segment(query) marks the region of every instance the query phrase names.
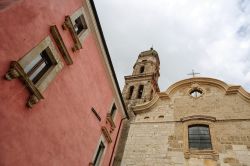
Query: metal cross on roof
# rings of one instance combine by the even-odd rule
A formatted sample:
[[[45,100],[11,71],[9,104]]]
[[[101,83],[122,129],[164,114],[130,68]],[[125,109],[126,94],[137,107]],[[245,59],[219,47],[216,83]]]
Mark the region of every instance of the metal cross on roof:
[[[153,43],[150,49],[151,50],[153,50]]]
[[[195,73],[193,69],[192,68],[192,73],[186,74],[189,75],[193,75],[191,76],[195,77],[195,75],[201,74],[199,73]]]

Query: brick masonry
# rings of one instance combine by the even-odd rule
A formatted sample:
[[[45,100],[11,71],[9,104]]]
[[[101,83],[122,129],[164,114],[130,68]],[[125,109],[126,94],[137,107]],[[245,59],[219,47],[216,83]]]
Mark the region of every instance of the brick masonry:
[[[250,95],[240,87],[232,93],[229,91],[232,87],[218,80],[214,79],[198,77],[180,81],[169,87],[167,91],[158,94],[149,102],[134,106],[132,111],[136,114],[133,121],[130,122],[130,127],[121,166],[161,166],[165,165],[174,166],[250,166]],[[189,124],[209,124],[210,132],[212,143],[212,150],[206,150],[194,151],[188,148],[188,138],[187,129]],[[197,98],[191,97],[189,93],[193,88],[198,88],[202,90],[202,96]]]

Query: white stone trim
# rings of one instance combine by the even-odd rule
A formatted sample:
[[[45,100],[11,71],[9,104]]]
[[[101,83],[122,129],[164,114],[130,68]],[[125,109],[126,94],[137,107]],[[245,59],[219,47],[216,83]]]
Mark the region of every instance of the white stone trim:
[[[35,85],[40,92],[42,92],[47,88],[49,84],[55,77],[58,73],[63,67],[64,66],[62,61],[59,57],[58,53],[50,37],[48,36],[43,40],[34,48],[30,51],[23,57],[18,61],[22,68],[26,68],[24,67],[26,66],[44,50],[45,50],[48,46],[49,50],[48,54],[53,64],[54,64],[42,77]]]
[[[103,135],[102,134],[98,141],[96,148],[94,152],[94,154],[92,158],[92,163],[94,163],[95,158],[97,154],[99,146],[101,143],[102,141],[103,143],[105,147],[105,148],[101,157],[100,163],[102,163],[104,158],[107,147],[106,139],[105,139]]]
[[[71,15],[70,14],[70,19],[71,19],[73,26],[75,22],[75,19],[79,17],[81,15],[83,15],[85,22],[87,25],[87,29],[83,31],[83,32],[78,35],[77,35],[82,45],[83,43],[83,42],[86,37],[90,31],[89,28],[89,23],[88,18],[86,14],[86,12],[85,12],[83,7],[82,7],[78,9]]]

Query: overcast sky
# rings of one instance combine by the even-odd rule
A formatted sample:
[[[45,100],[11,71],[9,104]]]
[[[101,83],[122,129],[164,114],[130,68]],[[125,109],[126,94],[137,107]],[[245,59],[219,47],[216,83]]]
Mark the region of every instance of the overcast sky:
[[[161,91],[165,90],[172,84],[182,79],[189,78],[188,74],[194,69],[197,72],[202,73],[198,76],[217,78],[229,84],[236,84],[241,85],[250,93],[250,0],[95,0],[95,2],[98,14],[116,73],[121,89],[124,85],[124,76],[132,73],[133,66],[140,52],[150,49],[151,45],[158,52],[160,60],[160,73],[159,84]]]

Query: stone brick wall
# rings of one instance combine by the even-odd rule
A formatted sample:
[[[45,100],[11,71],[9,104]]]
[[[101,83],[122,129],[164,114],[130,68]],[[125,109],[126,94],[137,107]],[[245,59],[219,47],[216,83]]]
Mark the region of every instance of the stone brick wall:
[[[135,75],[142,74],[140,75],[144,74],[148,74],[153,73],[157,71],[157,64],[155,62],[149,61],[145,61],[147,62],[142,62],[136,63],[133,71],[132,75]],[[140,73],[140,69],[143,65],[145,68],[144,67],[144,72],[142,73]]]
[[[184,84],[174,89],[167,94],[169,98],[160,98],[154,103],[148,103],[134,108],[134,112],[136,113],[135,120],[131,122],[121,166],[164,166],[162,165],[185,166],[250,166],[250,100],[245,97],[240,93],[230,94],[226,94],[226,89],[219,84],[215,84],[204,82]],[[195,151],[188,148],[188,134],[187,129],[189,124],[208,124],[209,126],[212,143],[212,150],[201,150]],[[189,95],[190,90],[194,84],[201,88],[203,93],[201,97],[195,98]]]

